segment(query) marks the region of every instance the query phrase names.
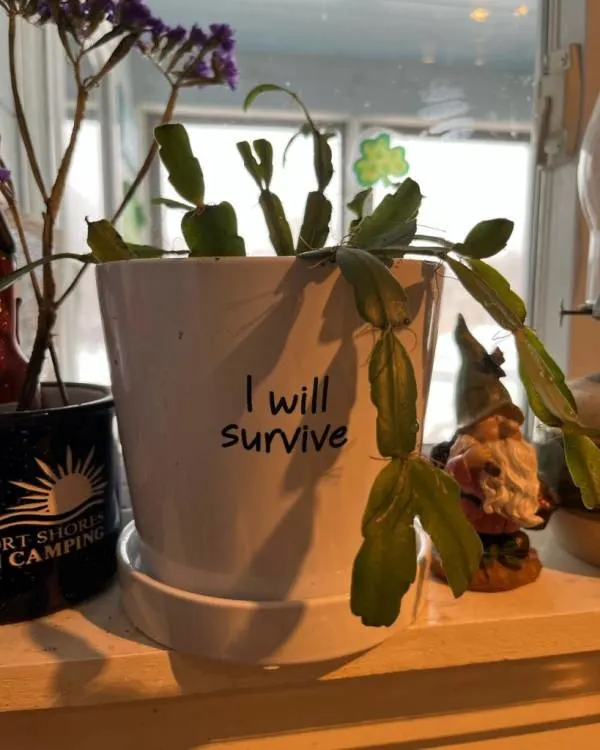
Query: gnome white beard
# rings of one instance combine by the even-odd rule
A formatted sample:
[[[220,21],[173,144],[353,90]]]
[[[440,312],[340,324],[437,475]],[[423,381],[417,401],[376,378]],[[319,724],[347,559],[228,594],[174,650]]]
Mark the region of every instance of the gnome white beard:
[[[483,510],[487,513],[496,513],[514,520],[525,527],[533,527],[541,523],[542,519],[536,515],[539,505],[539,481],[537,471],[537,457],[534,447],[523,440],[511,439],[504,439],[486,443],[486,447],[490,450],[490,460],[499,467],[501,472],[499,476],[495,477],[485,473],[481,475],[480,484],[483,496],[482,503]]]

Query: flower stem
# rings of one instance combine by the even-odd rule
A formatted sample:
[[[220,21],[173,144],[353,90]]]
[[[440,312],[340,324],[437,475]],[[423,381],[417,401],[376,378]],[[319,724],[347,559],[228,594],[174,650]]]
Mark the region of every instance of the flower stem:
[[[57,307],[55,299],[56,293],[55,279],[51,262],[45,262],[43,270],[42,298],[39,309],[37,330],[27,370],[23,391],[18,409],[29,409],[34,401],[44,362],[46,351],[50,350],[52,334],[56,319]],[[71,133],[49,196],[46,201],[46,210],[43,217],[42,250],[42,258],[47,259],[52,258],[54,247],[54,231],[64,195],[65,187],[79,133],[86,111],[88,93],[81,84],[79,60],[74,71],[78,86],[76,105]]]
[[[87,269],[88,264],[86,263],[79,269],[66,289],[56,302],[56,308],[58,309],[70,295],[74,290],[78,284],[81,278]]]
[[[136,176],[126,193],[111,220],[113,224],[118,221],[131,199],[146,176],[151,166],[158,149],[157,141],[153,140],[145,159]],[[179,85],[172,85],[170,95],[167,104],[160,122],[161,125],[168,123],[172,118],[179,92]],[[82,273],[84,269],[79,272]]]
[[[77,95],[76,104],[73,121],[73,125],[67,146],[63,155],[54,184],[47,202],[47,206],[52,217],[53,224],[54,226],[63,200],[67,179],[80,130],[85,117],[88,98],[88,92],[83,86],[79,85]]]
[[[44,201],[47,201],[48,196],[39,165],[27,123],[23,105],[20,94],[16,68],[16,28],[17,22],[15,13],[10,13],[8,23],[8,32],[9,64],[11,88],[17,122],[32,173],[37,186]]]
[[[31,409],[34,403],[46,351],[48,350],[56,317],[56,313],[53,305],[48,305],[46,300],[42,300],[42,306],[39,308],[37,330],[26,374],[24,386],[18,406],[18,411]]]
[[[26,237],[19,210],[13,198],[8,201],[8,208],[14,222],[25,259],[29,266],[33,261]],[[60,371],[60,367],[54,343],[50,337],[48,347],[57,383],[63,404],[68,405],[68,397]],[[40,286],[34,269],[30,273],[30,277],[39,310],[42,302],[42,295]]]

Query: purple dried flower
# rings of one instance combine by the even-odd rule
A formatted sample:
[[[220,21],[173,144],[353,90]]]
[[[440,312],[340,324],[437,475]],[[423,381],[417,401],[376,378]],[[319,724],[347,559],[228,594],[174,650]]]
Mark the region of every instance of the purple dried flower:
[[[96,19],[94,18],[103,17],[106,21],[113,22],[116,9],[116,3],[112,0],[88,0],[85,2],[81,3],[82,13],[83,16]]]
[[[189,40],[192,45],[199,47],[204,47],[204,46],[208,40],[208,36],[206,34],[201,28],[194,24],[190,30],[189,35]]]
[[[115,20],[116,24],[139,30],[146,30],[153,19],[152,13],[143,0],[121,0],[118,4],[116,16]]]
[[[39,0],[29,5],[29,17],[39,24],[57,23],[81,42],[90,38],[92,33],[96,31],[101,21],[107,21],[113,26],[117,35],[132,33],[137,37],[136,46],[144,54],[155,59],[166,72],[175,77],[185,70],[184,79],[201,79],[199,83],[227,83],[233,90],[238,83],[239,75],[234,54],[236,44],[232,27],[225,23],[212,23],[206,31],[195,23],[188,32],[182,25],[171,27],[154,15],[145,0],[60,0],[54,5],[47,0]],[[193,70],[188,67],[200,58]]]
[[[96,0],[97,5],[101,6],[104,5],[105,17],[106,21],[113,23],[115,18],[116,10],[116,3],[111,0]]]
[[[84,38],[88,29],[97,28],[98,24],[103,20],[114,22],[115,10],[116,6],[114,0],[90,0],[82,1],[77,5],[69,0],[61,0],[56,7],[55,11],[64,27],[81,33]],[[32,14],[39,26],[55,20],[47,0],[38,0],[37,6]]]
[[[148,30],[152,32],[153,36],[157,37],[165,35],[168,31],[168,27],[161,19],[155,18],[151,18],[148,24]]]
[[[206,79],[211,79],[213,76],[213,72],[210,67],[205,60],[200,59],[194,66],[191,72],[193,76]]]
[[[216,73],[223,77],[231,89],[234,90],[239,82],[239,73],[236,61],[233,55],[223,53],[219,51],[214,51],[212,58],[212,64]]]
[[[181,44],[185,40],[187,36],[187,32],[185,28],[181,26],[176,26],[178,27],[171,28],[167,30],[166,35],[167,40],[175,44]]]
[[[10,170],[6,168],[0,167],[0,184],[4,183],[8,183],[11,179],[11,172]]]
[[[235,47],[234,33],[231,27],[227,24],[211,24],[210,29],[213,38],[218,44],[224,52],[232,52]]]
[[[50,8],[47,2],[41,1],[38,5],[38,21],[41,25],[47,22],[52,18]]]

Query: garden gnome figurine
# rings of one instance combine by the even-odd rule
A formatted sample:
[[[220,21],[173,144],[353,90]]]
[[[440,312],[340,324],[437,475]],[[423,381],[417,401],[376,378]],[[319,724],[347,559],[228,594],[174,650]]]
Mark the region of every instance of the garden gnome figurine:
[[[461,489],[461,504],[465,514],[480,536],[484,550],[482,562],[471,585],[471,590],[488,591],[509,590],[533,581],[539,576],[542,567],[537,554],[530,546],[528,537],[521,529],[539,529],[545,526],[556,503],[549,489],[539,480],[536,449],[524,439],[521,430],[525,415],[513,401],[500,379],[505,376],[502,366],[504,358],[499,348],[489,355],[469,331],[463,317],[459,315],[455,331],[455,339],[460,351],[462,362],[457,381],[455,401],[457,431],[451,442],[436,446],[431,457],[454,477]],[[435,557],[433,569],[436,574],[444,576],[439,560]]]

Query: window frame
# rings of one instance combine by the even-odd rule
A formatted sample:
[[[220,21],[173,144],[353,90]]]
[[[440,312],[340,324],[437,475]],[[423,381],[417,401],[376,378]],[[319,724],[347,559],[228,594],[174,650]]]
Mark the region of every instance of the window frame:
[[[541,77],[548,73],[551,54],[565,48],[570,44],[580,44],[582,49],[582,72],[584,83],[587,63],[585,52],[587,17],[587,0],[540,0],[537,68],[535,74],[538,90],[535,100],[534,115],[534,145],[531,156],[533,176],[531,199],[532,211],[530,219],[530,287],[528,296],[530,315],[529,323],[536,331],[561,369],[568,374],[570,363],[571,334],[573,322],[570,318],[560,320],[560,301],[564,299],[568,305],[573,297],[578,256],[580,211],[577,183],[578,153],[572,158],[553,167],[541,164],[539,151],[543,146],[542,137],[543,111],[540,86]],[[563,113],[563,125],[572,114],[580,125],[582,100],[565,98]],[[534,435],[536,421],[530,409],[526,424],[528,435]],[[575,145],[579,152],[581,132]],[[569,108],[570,103],[579,111],[571,112]]]

